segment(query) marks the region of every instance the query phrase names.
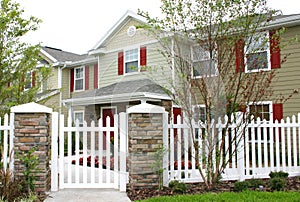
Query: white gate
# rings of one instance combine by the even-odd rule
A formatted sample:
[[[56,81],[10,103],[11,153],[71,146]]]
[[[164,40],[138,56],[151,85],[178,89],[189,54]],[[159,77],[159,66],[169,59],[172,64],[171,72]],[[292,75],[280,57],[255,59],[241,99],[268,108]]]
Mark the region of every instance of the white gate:
[[[126,191],[127,174],[126,171],[127,129],[127,116],[124,112],[119,115],[114,115],[114,125],[110,126],[110,117],[107,117],[105,128],[101,119],[96,123],[92,121],[89,127],[85,121],[82,125],[77,121],[74,127],[72,124],[72,118],[68,117],[67,126],[64,126],[64,115],[60,115],[60,120],[59,135],[52,134],[53,139],[52,144],[52,157],[54,158],[52,161],[52,176],[57,176],[59,172],[59,182],[54,181],[52,185],[54,192],[56,188],[55,184],[59,184],[59,189],[70,188],[111,188],[118,189],[121,191]],[[59,155],[53,154],[53,152],[59,151]],[[54,162],[58,160],[58,166],[56,162]]]

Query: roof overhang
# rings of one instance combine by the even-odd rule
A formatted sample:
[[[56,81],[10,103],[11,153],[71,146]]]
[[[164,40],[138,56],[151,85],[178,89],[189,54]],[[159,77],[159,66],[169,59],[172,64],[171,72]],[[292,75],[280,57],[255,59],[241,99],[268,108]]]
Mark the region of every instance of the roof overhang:
[[[129,10],[113,25],[113,27],[112,28],[108,30],[108,31],[104,36],[104,37],[100,39],[94,47],[89,52],[89,54],[94,54],[91,52],[96,51],[98,51],[99,47],[101,50],[101,47],[105,42],[107,40],[113,35],[125,24],[132,18],[140,22],[145,23],[146,23],[146,19]]]
[[[270,22],[270,24],[266,26],[266,29],[271,29],[283,27],[291,27],[295,26],[300,25],[300,14],[298,15],[293,15],[282,18],[277,19]]]
[[[135,92],[137,93],[117,94],[113,95],[97,96],[93,97],[75,98],[68,99],[63,101],[64,105],[75,106],[82,106],[87,105],[102,104],[115,103],[119,103],[133,101],[139,101],[141,100],[152,101],[171,100],[171,97],[167,95],[158,94],[145,92]]]

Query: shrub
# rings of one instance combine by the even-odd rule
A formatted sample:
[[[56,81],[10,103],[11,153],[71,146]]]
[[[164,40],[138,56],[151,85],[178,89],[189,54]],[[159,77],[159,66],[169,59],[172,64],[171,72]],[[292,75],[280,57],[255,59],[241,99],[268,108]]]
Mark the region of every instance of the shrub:
[[[281,171],[277,172],[270,172],[269,174],[270,178],[278,178],[276,177],[281,178],[285,178],[286,179],[287,178],[289,174],[285,172]]]
[[[5,171],[1,169],[0,170],[0,192],[1,200],[6,201],[19,201],[20,198],[26,197],[27,192],[25,179],[23,178],[17,178],[13,179],[13,176],[9,169],[8,169]]]
[[[234,191],[236,192],[240,192],[248,190],[250,186],[250,183],[247,181],[238,181],[234,183]]]
[[[281,191],[285,190],[286,186],[286,179],[281,177],[274,177],[270,179],[268,185],[272,190]]]
[[[249,184],[249,188],[255,189],[259,188],[260,185],[263,185],[263,181],[260,179],[250,179],[248,180]]]
[[[173,180],[175,181],[171,181],[169,184],[169,186],[173,191],[175,193],[179,193],[183,194],[187,192],[186,191],[188,187],[188,185],[184,183],[180,182],[176,180]]]

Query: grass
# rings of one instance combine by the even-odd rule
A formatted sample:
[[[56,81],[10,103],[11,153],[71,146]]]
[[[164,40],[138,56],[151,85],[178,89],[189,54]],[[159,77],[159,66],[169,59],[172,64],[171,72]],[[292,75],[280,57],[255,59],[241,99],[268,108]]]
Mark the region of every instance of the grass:
[[[216,193],[218,194],[212,193],[201,194],[189,195],[185,195],[165,196],[157,197],[139,201],[142,202],[180,202],[184,201],[185,202],[194,202],[198,201],[205,202],[233,202],[231,201],[238,202],[283,202],[281,201],[288,202],[300,202],[300,192],[266,192],[248,191],[247,191],[239,193],[232,192]]]

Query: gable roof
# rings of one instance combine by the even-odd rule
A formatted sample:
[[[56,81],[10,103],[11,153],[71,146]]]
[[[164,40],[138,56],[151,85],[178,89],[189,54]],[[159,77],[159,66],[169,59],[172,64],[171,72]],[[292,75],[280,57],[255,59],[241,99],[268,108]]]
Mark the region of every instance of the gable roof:
[[[102,45],[114,35],[126,24],[129,20],[134,19],[137,21],[144,23],[146,23],[145,19],[142,17],[138,15],[132,11],[128,10],[112,27],[112,28],[108,30],[108,31],[96,44],[89,52],[91,52],[98,49],[102,48]]]

